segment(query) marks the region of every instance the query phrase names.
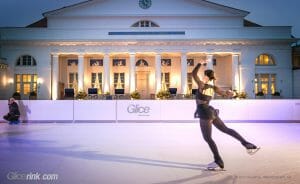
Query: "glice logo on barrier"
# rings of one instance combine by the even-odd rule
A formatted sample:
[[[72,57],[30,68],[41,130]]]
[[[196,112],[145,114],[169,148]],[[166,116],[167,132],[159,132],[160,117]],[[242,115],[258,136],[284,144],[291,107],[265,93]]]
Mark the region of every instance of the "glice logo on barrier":
[[[127,108],[127,112],[131,114],[134,113],[139,115],[140,116],[149,116],[150,110],[151,110],[149,106],[141,106],[137,104],[130,104]]]

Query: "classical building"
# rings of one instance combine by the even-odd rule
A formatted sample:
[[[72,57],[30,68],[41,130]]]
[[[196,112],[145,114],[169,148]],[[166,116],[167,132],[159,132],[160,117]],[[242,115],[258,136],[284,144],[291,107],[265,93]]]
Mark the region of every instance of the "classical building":
[[[291,36],[291,27],[275,26],[267,27],[255,24],[245,19],[249,12],[202,0],[90,0],[81,3],[44,13],[44,19],[23,28],[0,28],[0,40],[1,74],[0,97],[5,100],[16,91],[20,93],[23,99],[32,92],[36,92],[39,99],[62,99],[66,89],[73,88],[75,92],[82,91],[88,92],[88,88],[97,88],[99,93],[107,93],[114,94],[118,88],[123,90],[126,95],[137,90],[144,99],[149,99],[162,89],[175,88],[178,94],[189,94],[196,86],[191,76],[192,69],[199,62],[208,63],[200,69],[214,69],[216,73],[216,84],[223,88],[246,92],[249,98],[255,98],[255,94],[261,91],[267,98],[278,91],[283,98],[293,98],[291,44],[296,41]]]

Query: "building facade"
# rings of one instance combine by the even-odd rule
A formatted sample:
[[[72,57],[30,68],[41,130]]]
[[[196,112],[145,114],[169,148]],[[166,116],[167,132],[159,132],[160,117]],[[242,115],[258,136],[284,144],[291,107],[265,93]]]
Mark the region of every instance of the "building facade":
[[[107,93],[114,94],[116,89],[123,89],[125,94],[129,94],[137,90],[143,99],[150,99],[158,92],[170,88],[175,88],[178,94],[190,94],[196,86],[191,76],[192,69],[198,62],[207,63],[200,70],[214,69],[216,74],[216,84],[221,87],[247,93],[248,98],[254,98],[258,92],[262,91],[267,99],[277,91],[284,98],[293,98],[291,43],[296,42],[291,36],[291,27],[276,26],[268,27],[260,26],[245,19],[249,12],[229,7],[203,0],[126,0],[122,1],[112,0],[91,0],[45,13],[43,19],[24,28],[0,28],[1,67],[1,86],[0,99],[6,99],[15,92],[19,92],[24,100],[32,92],[36,93],[38,99],[62,99],[66,89],[73,88],[75,92],[82,91],[88,92],[88,88],[97,88],[99,93]]]

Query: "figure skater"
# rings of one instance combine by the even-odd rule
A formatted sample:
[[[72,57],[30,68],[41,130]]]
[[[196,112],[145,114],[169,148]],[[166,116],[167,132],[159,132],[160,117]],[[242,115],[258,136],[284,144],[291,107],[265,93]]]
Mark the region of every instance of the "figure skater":
[[[201,66],[201,62],[193,69],[192,74],[193,78],[196,82],[198,86],[198,90],[196,96],[197,110],[195,116],[200,118],[200,124],[202,135],[204,139],[208,144],[213,154],[214,158],[214,162],[207,165],[207,170],[224,169],[224,163],[219,153],[216,145],[214,141],[211,136],[212,132],[212,124],[221,131],[235,138],[240,141],[242,145],[246,148],[248,153],[252,154],[256,153],[259,149],[257,146],[245,140],[239,133],[234,130],[227,127],[222,120],[218,117],[218,110],[209,105],[210,100],[213,98],[215,92],[223,96],[228,97],[233,97],[233,92],[229,90],[225,91],[222,90],[214,84],[215,80],[214,71],[212,70],[204,70],[204,77],[201,81],[197,74]]]

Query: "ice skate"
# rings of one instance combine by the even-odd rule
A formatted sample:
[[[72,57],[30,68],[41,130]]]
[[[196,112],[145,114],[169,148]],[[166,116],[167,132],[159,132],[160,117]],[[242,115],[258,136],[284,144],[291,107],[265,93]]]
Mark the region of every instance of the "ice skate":
[[[244,145],[246,148],[246,150],[249,155],[254,155],[256,152],[260,150],[260,147],[258,147],[255,145],[251,143],[247,143]]]
[[[206,168],[206,170],[211,171],[226,171],[224,169],[224,165],[222,161],[221,161],[218,163],[217,164],[214,160],[214,162],[208,164]]]

